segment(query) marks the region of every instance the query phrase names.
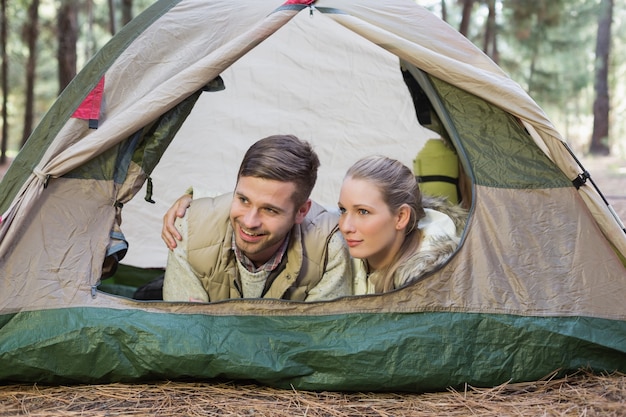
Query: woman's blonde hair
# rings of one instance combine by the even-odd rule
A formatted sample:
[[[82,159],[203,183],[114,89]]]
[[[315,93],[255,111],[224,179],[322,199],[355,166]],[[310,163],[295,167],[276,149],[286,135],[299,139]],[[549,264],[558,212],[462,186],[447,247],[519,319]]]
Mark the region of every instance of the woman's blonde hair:
[[[422,198],[418,183],[412,171],[405,165],[399,161],[388,157],[380,156],[371,156],[360,159],[347,170],[346,177],[369,181],[378,189],[391,212],[395,214],[400,210],[401,206],[406,204],[410,209],[410,217],[405,232],[405,238],[399,250],[394,256],[388,266],[370,276],[377,293],[391,291],[394,287],[394,275],[398,268],[418,249],[421,238],[421,232],[417,224],[425,215],[422,203]]]

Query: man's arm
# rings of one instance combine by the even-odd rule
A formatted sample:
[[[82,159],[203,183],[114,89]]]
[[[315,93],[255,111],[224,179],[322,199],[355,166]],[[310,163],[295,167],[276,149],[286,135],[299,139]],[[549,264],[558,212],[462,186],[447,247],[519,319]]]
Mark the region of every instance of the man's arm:
[[[193,198],[191,194],[187,193],[178,199],[166,213],[163,218],[162,232],[161,237],[169,249],[172,250],[176,248],[178,244],[183,238],[175,226],[176,219],[184,217],[187,209],[190,205]]]
[[[315,301],[331,300],[348,295],[352,295],[352,268],[350,256],[346,245],[339,231],[335,231],[329,240],[328,247],[328,261],[321,280],[309,293],[305,300],[306,302]]]
[[[209,301],[208,295],[198,278],[188,263],[187,252],[187,217],[182,217],[171,223],[173,227],[178,228],[181,240],[179,244],[169,252],[168,257],[164,280],[163,291],[163,299],[166,301],[205,302]]]

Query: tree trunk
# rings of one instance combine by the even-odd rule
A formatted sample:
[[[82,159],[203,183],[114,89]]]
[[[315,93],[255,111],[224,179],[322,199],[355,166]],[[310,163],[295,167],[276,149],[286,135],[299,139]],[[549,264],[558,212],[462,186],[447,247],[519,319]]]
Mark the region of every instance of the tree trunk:
[[[8,113],[7,109],[9,92],[8,79],[8,68],[7,43],[7,28],[8,22],[6,0],[0,0],[0,41],[2,65],[2,78],[1,82],[2,88],[2,137],[0,145],[0,165],[5,164],[7,159],[6,153],[8,146]]]
[[[84,51],[85,63],[96,53],[95,42],[94,30],[93,25],[94,23],[93,0],[85,0],[84,6],[85,14],[85,22],[83,25],[85,28],[83,32],[84,36],[87,39],[84,43]]]
[[[593,106],[594,121],[590,147],[589,152],[595,155],[607,155],[611,152],[608,141],[609,137],[609,114],[610,108],[608,82],[608,71],[610,51],[611,31],[613,0],[602,0],[600,4],[600,13],[598,21],[598,28],[596,46],[595,87],[595,92],[596,96]]]
[[[132,0],[122,0],[121,4],[122,6],[122,22],[121,20],[122,26],[123,26],[130,22],[132,20],[133,16],[132,12],[133,2]]]
[[[24,27],[24,35],[25,41],[28,46],[28,52],[29,54],[26,65],[26,77],[25,100],[24,122],[21,146],[25,144],[33,129],[34,117],[34,87],[36,75],[37,52],[36,48],[39,33],[38,28],[38,20],[39,0],[33,0],[28,9],[28,21]]]
[[[77,67],[77,42],[78,34],[77,11],[78,5],[76,0],[63,0],[58,12],[57,23],[58,50],[57,55],[59,71],[58,70],[59,82],[59,91],[62,91],[76,75]]]
[[[109,16],[109,27],[111,35],[115,35],[116,31],[115,10],[114,0],[108,0]]]
[[[466,37],[467,37],[471,20],[472,8],[473,8],[474,0],[462,0],[463,7],[462,12],[462,19],[460,25],[459,32]]]
[[[486,21],[485,28],[483,51],[490,57],[491,57],[494,62],[498,63],[498,53],[496,45],[496,35],[497,31],[496,22],[496,9],[495,0],[487,0],[488,10],[488,16]]]

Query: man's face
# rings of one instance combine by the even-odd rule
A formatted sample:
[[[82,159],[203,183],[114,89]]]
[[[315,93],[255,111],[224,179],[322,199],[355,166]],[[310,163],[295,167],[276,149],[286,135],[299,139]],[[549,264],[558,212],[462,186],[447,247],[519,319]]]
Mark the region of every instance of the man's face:
[[[239,177],[230,210],[230,219],[234,232],[236,245],[255,265],[260,266],[272,257],[282,244],[286,236],[294,224],[302,222],[310,207],[310,200],[301,207],[296,207],[292,199],[297,187],[293,182],[285,182],[254,177]]]

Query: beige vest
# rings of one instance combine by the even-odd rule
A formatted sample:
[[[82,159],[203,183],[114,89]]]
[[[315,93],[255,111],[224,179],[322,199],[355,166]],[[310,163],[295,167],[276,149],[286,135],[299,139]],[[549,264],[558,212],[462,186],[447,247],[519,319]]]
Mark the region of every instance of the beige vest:
[[[235,255],[231,247],[233,229],[228,216],[233,195],[229,193],[215,198],[203,198],[194,200],[188,212],[188,262],[202,283],[209,296],[209,302],[242,297],[241,286]],[[337,231],[337,217],[314,202],[304,221],[292,228],[286,254],[281,264],[268,278],[263,297],[303,301],[309,291],[319,283],[325,270],[328,256],[328,242],[333,233]]]

